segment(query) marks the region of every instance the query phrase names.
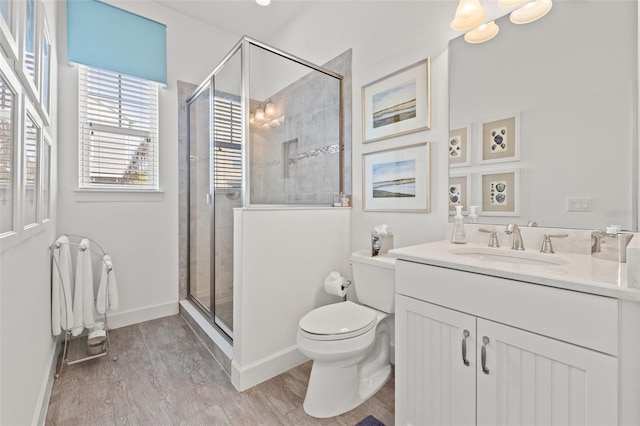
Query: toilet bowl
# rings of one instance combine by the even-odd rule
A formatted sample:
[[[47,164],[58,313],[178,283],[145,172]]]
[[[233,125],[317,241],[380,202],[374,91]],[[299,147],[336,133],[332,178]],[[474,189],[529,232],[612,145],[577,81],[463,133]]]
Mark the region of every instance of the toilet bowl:
[[[393,302],[395,287],[395,259],[381,256],[372,259],[368,251],[360,251],[351,255],[354,281],[361,304],[346,301],[317,308],[307,314],[300,320],[297,337],[298,349],[306,356],[313,360],[313,364],[303,408],[308,415],[320,418],[333,417],[355,408],[379,390],[391,376],[389,319],[394,311]]]

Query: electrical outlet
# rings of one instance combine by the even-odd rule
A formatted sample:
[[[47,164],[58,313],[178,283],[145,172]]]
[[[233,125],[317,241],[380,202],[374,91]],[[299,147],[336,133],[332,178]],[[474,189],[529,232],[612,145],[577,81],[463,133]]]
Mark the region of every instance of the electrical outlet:
[[[591,198],[566,198],[566,211],[577,211],[584,212],[592,210],[591,205]]]

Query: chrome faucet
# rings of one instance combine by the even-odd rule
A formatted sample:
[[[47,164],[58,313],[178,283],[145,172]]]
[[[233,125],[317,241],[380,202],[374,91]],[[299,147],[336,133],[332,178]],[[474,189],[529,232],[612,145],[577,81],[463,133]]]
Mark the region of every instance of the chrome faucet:
[[[505,234],[509,235],[513,234],[513,239],[512,250],[525,250],[523,243],[522,237],[518,226],[514,223],[511,223],[506,226],[505,230]]]

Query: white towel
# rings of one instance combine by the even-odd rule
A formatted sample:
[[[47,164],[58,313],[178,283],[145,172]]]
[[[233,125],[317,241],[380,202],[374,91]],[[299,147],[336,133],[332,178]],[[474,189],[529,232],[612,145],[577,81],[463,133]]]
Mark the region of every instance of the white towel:
[[[74,315],[74,327],[72,333],[75,337],[82,333],[84,326],[91,327],[95,322],[93,310],[94,304],[93,277],[92,271],[90,242],[86,238],[81,241],[78,253],[76,268],[76,274],[73,311]]]
[[[119,298],[116,278],[112,261],[109,255],[107,253],[103,258],[103,265],[100,283],[97,296],[96,308],[98,312],[103,314],[107,311],[117,311],[119,308]]]
[[[52,271],[52,330],[54,335],[59,335],[62,330],[68,330],[72,325],[73,321],[72,298],[72,265],[70,251],[69,240],[67,236],[62,236],[56,240],[56,247],[54,250],[54,263]]]

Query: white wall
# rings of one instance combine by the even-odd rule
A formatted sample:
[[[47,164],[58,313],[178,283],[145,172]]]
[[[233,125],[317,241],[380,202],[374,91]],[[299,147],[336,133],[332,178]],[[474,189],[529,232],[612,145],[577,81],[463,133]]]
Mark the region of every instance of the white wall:
[[[296,339],[299,319],[316,307],[339,301],[339,297],[327,295],[323,289],[323,282],[330,271],[338,271],[346,277],[350,276],[348,247],[349,219],[349,209],[335,208],[302,208],[280,209],[234,209],[234,354],[232,364],[232,381],[235,387],[242,391],[293,367],[307,359],[297,350]]]
[[[79,201],[82,194],[77,194],[78,94],[78,66],[68,66],[66,51],[66,2],[59,2],[60,27],[59,38],[62,44],[59,48],[60,62],[59,78],[60,92],[66,95],[60,99],[60,109],[66,113],[60,117],[60,133],[59,233],[84,234],[98,242],[113,258],[119,286],[121,312],[110,319],[110,325],[116,327],[178,312],[178,306],[178,103],[177,80],[198,84],[205,79],[231,47],[240,39],[240,35],[227,33],[175,12],[150,1],[110,0],[110,4],[157,21],[167,25],[167,61],[168,88],[160,88],[159,101],[160,186],[163,193],[159,200],[146,201],[133,197],[108,197],[99,202]]]
[[[387,223],[394,234],[395,247],[421,243],[441,239],[443,226],[447,219],[447,208],[444,190],[448,178],[447,153],[448,123],[447,42],[455,34],[447,27],[455,11],[455,2],[413,2],[409,1],[375,2],[313,2],[274,38],[266,41],[274,46],[315,63],[322,63],[349,48],[353,48],[353,157],[353,199],[351,241],[351,251],[369,246],[370,231],[376,224]],[[431,101],[432,105],[431,130],[362,145],[361,114],[361,87],[399,69],[419,61],[427,57],[432,57]],[[431,141],[431,213],[397,213],[363,212],[362,207],[362,154],[416,143]]]
[[[54,48],[52,55],[52,80],[51,125],[46,129],[52,138],[51,220],[41,232],[0,253],[0,424],[9,425],[35,424],[39,418],[48,387],[49,372],[55,352],[55,341],[51,334],[50,297],[50,274],[51,262],[48,247],[56,238],[56,188],[58,168],[56,164],[59,142],[56,137],[57,104],[58,92],[56,83],[58,59]],[[44,1],[44,6],[54,47],[56,43],[56,9],[54,1]]]

